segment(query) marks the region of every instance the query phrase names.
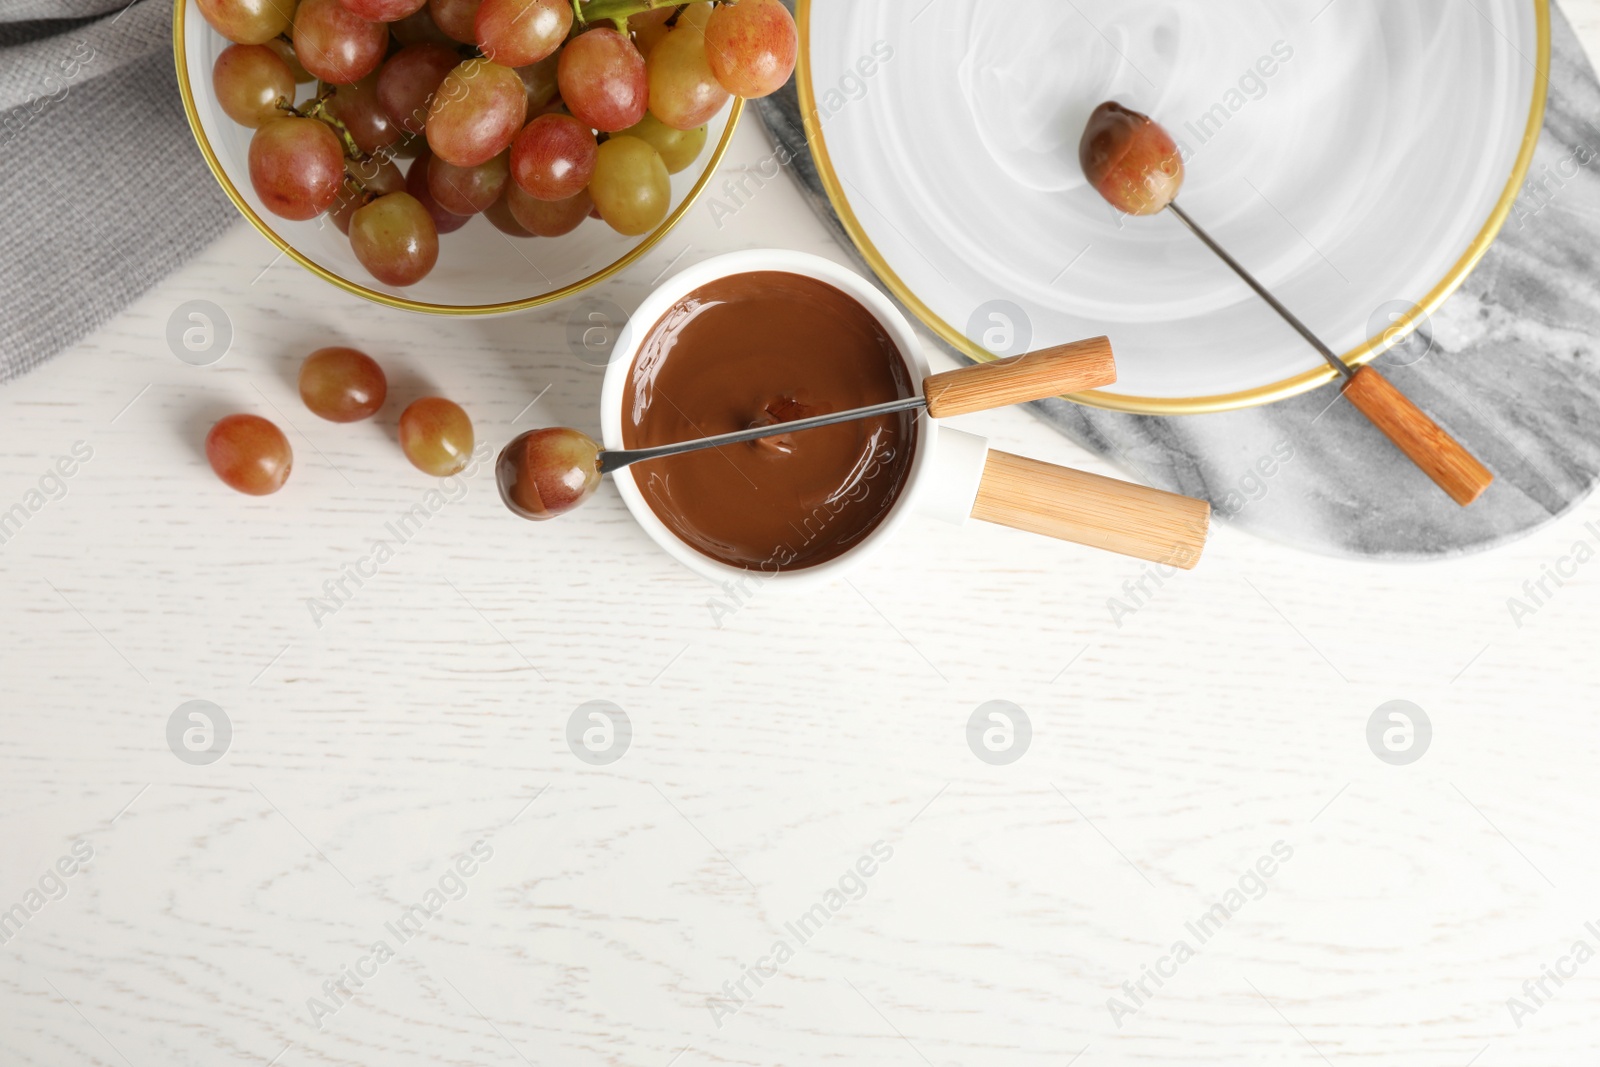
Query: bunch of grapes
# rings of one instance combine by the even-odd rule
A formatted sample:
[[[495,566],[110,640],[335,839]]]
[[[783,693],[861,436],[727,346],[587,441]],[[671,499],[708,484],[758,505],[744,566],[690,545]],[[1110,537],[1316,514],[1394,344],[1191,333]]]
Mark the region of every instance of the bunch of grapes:
[[[247,157],[252,186],[269,211],[292,220],[326,217],[349,237],[356,258],[380,283],[406,287],[424,278],[438,261],[438,235],[458,229],[477,213],[513,237],[560,237],[593,215],[628,237],[648,233],[664,220],[672,203],[669,176],[690,166],[704,149],[708,123],[732,96],[756,98],[777,90],[793,72],[798,49],[796,23],[778,0],[227,0],[196,0],[210,25],[234,43],[217,58],[212,79],[219,104],[232,119],[255,130]],[[317,90],[297,106],[297,85],[314,81]]]

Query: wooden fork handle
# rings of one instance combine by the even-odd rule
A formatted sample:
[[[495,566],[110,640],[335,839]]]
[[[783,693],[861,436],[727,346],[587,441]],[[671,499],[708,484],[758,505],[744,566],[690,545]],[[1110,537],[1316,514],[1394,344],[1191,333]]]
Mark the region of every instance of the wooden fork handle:
[[[930,376],[923,384],[930,416],[941,418],[1094,389],[1116,382],[1117,372],[1109,339],[1097,337]]]
[[[1493,481],[1493,474],[1458,442],[1377,371],[1370,367],[1362,367],[1344,387],[1344,395],[1406,455],[1462,507],[1472,504]]]
[[[1198,564],[1209,530],[1211,508],[1208,502],[993,450],[989,451],[971,517],[1186,570]]]

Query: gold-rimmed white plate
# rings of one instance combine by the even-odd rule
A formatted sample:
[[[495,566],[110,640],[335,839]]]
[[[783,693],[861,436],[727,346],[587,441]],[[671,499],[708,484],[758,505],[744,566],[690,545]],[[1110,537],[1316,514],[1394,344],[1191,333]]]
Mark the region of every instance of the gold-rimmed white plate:
[[[468,315],[510,312],[548,303],[577,293],[618,273],[654,247],[687,213],[714,174],[731,141],[744,103],[736,98],[711,121],[702,157],[672,179],[672,210],[658,227],[641,237],[624,237],[596,218],[587,220],[571,233],[559,238],[510,238],[479,216],[459,230],[441,237],[439,262],[428,276],[413,286],[398,289],[378,282],[356,260],[346,237],[322,219],[297,222],[283,219],[266,210],[250,185],[247,152],[253,130],[236,124],[223,113],[212,91],[211,71],[217,56],[230,43],[206,23],[195,0],[175,0],[173,39],[177,75],[184,108],[202,155],[222,188],[247,221],[288,256],[318,276],[354,294],[393,307],[433,314]]]
[[[1188,158],[1184,205],[1351,363],[1368,361],[1405,336],[1461,283],[1499,232],[1525,179],[1543,119],[1549,55],[1549,0],[1234,0],[1224,5],[1169,0],[926,0],[865,4],[844,0],[798,0],[801,108],[824,185],[845,227],[885,283],[940,337],[978,359],[1105,332],[1116,344],[1121,379],[1115,387],[1074,398],[1116,410],[1165,414],[1226,410],[1289,397],[1331,380],[1334,373],[1172,218],[1120,219],[1084,182],[1075,151],[1084,120],[1096,103],[1109,97],[1158,117],[1178,138]]]

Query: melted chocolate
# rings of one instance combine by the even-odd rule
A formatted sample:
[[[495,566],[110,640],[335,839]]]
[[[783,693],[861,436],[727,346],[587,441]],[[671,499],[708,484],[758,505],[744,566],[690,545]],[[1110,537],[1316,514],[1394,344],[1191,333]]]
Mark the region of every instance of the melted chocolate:
[[[785,272],[754,272],[715,280],[684,297],[653,327],[633,362],[624,414],[624,448],[649,447],[913,396],[914,386],[895,344],[874,316],[853,298],[824,282]],[[636,464],[633,476],[653,511],[682,541],[721,563],[770,572],[806,568],[837,557],[871,533],[889,512],[904,486],[915,443],[915,413],[900,413]]]

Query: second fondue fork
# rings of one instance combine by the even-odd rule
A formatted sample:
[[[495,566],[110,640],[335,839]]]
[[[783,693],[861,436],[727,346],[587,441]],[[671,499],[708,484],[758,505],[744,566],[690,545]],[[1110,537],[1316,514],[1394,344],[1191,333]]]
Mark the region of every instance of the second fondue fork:
[[[921,394],[878,404],[653,447],[624,450],[602,450],[599,455],[599,471],[606,475],[634,463],[782,435],[888,414],[926,409],[932,418],[943,418],[1090,390],[1115,383],[1117,374],[1111,346],[1106,337],[1097,337],[930,376],[924,380]]]

